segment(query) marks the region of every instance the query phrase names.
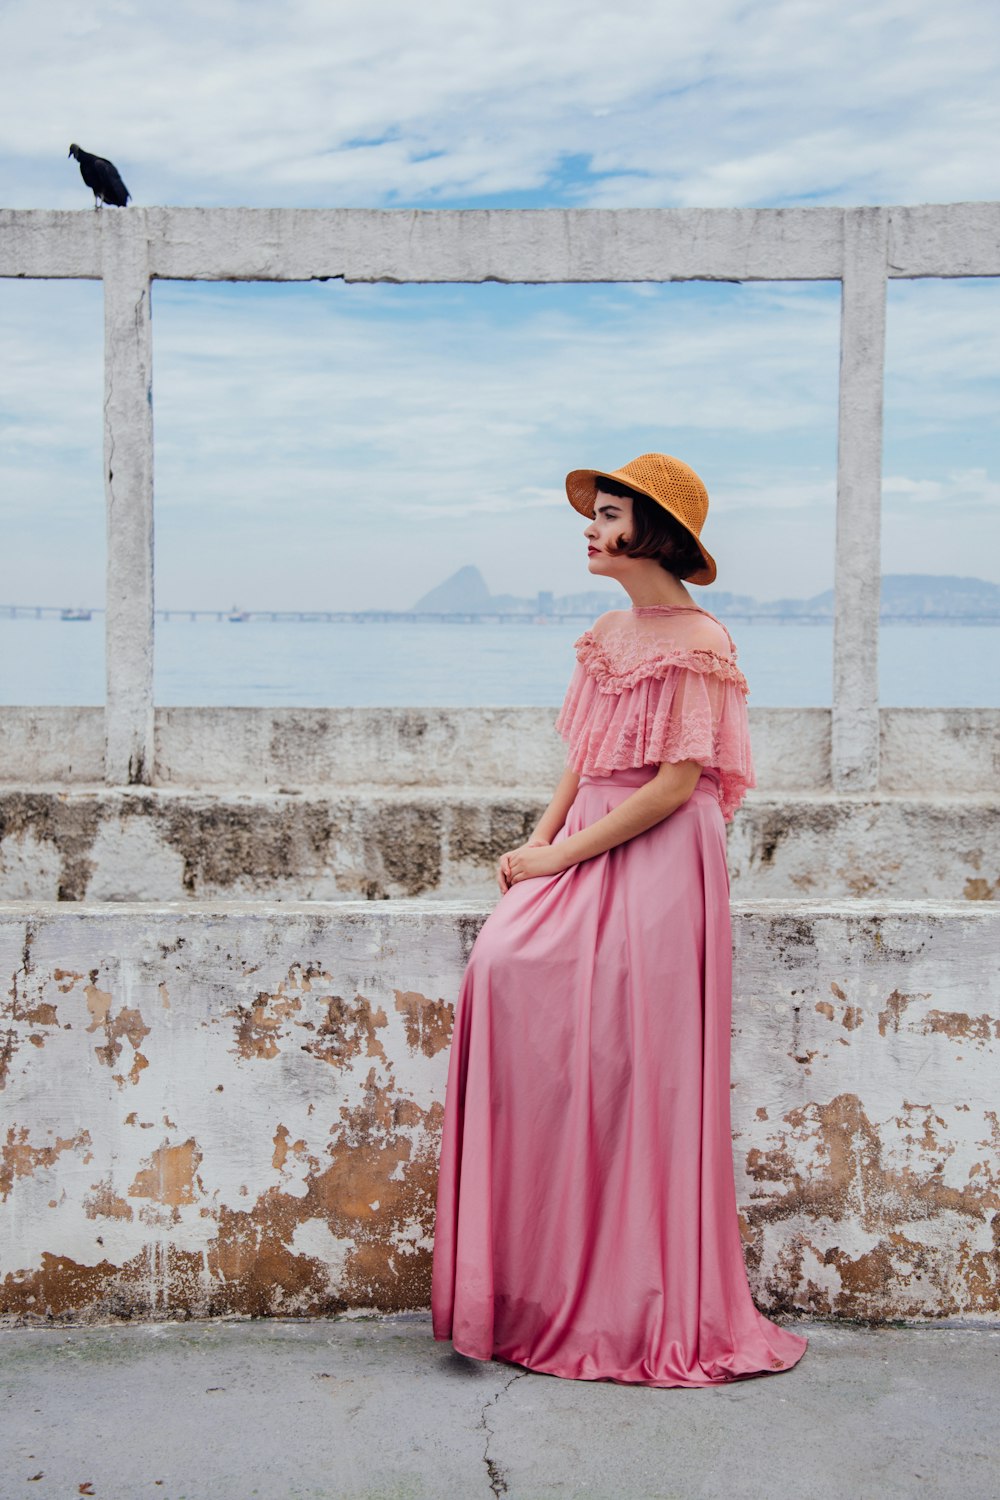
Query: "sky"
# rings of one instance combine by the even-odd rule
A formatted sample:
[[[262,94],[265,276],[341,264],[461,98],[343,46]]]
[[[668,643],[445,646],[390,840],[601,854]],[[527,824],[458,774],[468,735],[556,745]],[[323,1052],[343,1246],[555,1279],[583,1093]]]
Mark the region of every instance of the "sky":
[[[735,206],[948,202],[998,198],[1000,12],[994,4],[811,0],[703,4],[459,3],[100,4],[7,2],[0,10],[2,207],[93,210],[68,143],[114,159],[137,204],[489,208]],[[712,498],[703,536],[720,569],[714,589],[766,599],[813,594],[833,585],[839,289],[835,284],[510,287],[155,283],[153,293],[157,604],[164,607],[405,608],[460,566],[476,564],[494,593],[575,592],[589,587],[582,519],[566,501],[562,478],[571,467],[615,468],[643,451],[674,452],[699,470]],[[888,295],[882,572],[956,573],[1000,581],[1000,283],[981,281],[892,282]],[[101,290],[95,283],[0,281],[0,603],[102,604],[104,593]]]

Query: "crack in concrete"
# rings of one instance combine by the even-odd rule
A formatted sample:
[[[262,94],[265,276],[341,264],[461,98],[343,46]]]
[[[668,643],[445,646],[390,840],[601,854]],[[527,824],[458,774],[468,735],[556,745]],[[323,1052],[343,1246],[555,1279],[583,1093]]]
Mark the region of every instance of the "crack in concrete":
[[[495,1434],[487,1421],[487,1414],[491,1406],[496,1406],[502,1396],[506,1394],[514,1383],[529,1373],[525,1370],[514,1374],[482,1409],[479,1426],[486,1432],[486,1441],[483,1454],[483,1461],[486,1467],[490,1491],[493,1496],[498,1498],[508,1494],[507,1471],[495,1460],[489,1456],[490,1443]]]

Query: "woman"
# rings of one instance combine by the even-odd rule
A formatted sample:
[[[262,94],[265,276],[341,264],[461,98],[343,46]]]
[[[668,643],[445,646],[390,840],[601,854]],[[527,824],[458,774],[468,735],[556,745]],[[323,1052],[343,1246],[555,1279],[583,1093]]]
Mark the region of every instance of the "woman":
[[[528,842],[499,859],[500,899],[473,945],[459,995],[447,1086],[438,1194],[432,1294],[433,1334],[474,1359],[500,1358],[557,1376],[669,1386],[701,1386],[788,1368],[801,1358],[807,1341],[760,1315],[749,1293],[737,1220],[730,1132],[729,1081],[732,963],[725,825],[754,781],[746,706],[747,686],[726,626],[694,602],[681,581],[711,583],[717,567],[699,540],[709,498],[695,471],[668,455],[647,454],[612,472],[575,471],[566,477],[567,498],[585,516],[590,572],[622,584],[632,608],[606,612],[575,643],[577,663],[555,726],[568,744],[566,771]]]

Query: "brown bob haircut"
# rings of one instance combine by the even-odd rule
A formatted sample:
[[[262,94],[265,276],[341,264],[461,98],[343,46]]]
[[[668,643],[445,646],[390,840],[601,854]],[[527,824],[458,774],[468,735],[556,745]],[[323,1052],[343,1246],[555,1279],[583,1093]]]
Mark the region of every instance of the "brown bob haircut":
[[[682,580],[705,565],[704,558],[693,536],[655,501],[617,480],[601,477],[597,481],[598,492],[617,498],[630,498],[633,503],[633,537],[627,542],[621,535],[611,546],[619,555],[655,558],[666,571]]]

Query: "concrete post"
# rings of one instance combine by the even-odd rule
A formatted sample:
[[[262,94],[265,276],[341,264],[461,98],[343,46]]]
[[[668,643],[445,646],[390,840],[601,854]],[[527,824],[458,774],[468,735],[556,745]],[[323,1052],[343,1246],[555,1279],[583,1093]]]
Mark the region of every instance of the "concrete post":
[[[880,596],[880,540],[883,400],[888,224],[887,210],[875,207],[848,210],[844,216],[837,489],[831,779],[835,791],[856,792],[876,790],[878,781],[879,740],[878,643]]]
[[[105,332],[104,440],[107,541],[105,781],[113,785],[149,783],[153,775],[153,487],[152,358],[149,255],[144,209],[101,210]]]

